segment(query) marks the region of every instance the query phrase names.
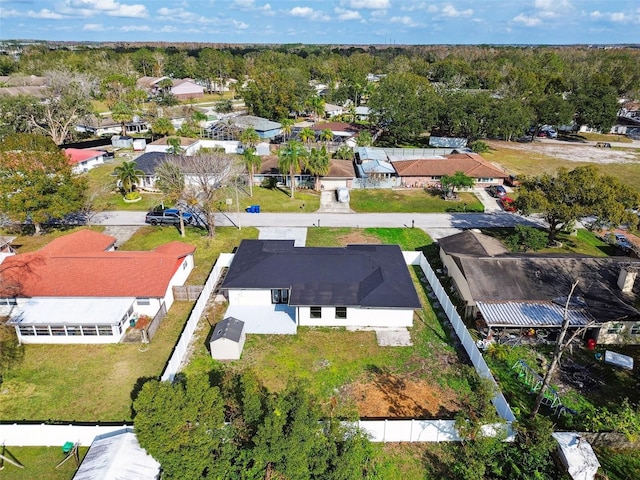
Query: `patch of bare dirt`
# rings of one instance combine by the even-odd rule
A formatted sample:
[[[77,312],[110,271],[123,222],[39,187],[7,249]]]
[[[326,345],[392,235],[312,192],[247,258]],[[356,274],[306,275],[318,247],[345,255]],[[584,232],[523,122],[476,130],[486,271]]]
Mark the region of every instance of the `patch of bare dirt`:
[[[534,141],[530,143],[525,143],[509,142],[506,146],[511,149],[541,154],[574,162],[585,162],[601,164],[609,164],[616,163],[621,164],[640,163],[640,157],[637,152],[629,150],[623,150],[607,148],[596,148],[593,144],[583,145],[577,145],[569,143],[546,143]]]
[[[459,409],[454,392],[445,390],[437,385],[421,379],[413,379],[406,376],[383,373],[374,375],[370,382],[355,382],[345,388],[344,394],[356,403],[360,418],[421,418],[425,419],[436,418],[451,418]]]
[[[339,238],[344,245],[355,244],[378,244],[382,243],[381,240],[373,236],[365,234],[362,230],[356,230]]]

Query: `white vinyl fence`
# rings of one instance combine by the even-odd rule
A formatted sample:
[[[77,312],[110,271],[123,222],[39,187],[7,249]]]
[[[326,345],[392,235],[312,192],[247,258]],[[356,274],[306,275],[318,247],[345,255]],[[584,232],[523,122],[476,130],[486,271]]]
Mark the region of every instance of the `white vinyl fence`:
[[[500,417],[507,422],[511,422],[515,421],[515,417],[508,403],[499,388],[489,368],[484,359],[445,290],[442,286],[435,273],[424,256],[421,252],[403,252],[403,253],[408,264],[419,265],[425,275],[428,282],[446,314],[478,374],[484,378],[488,378],[495,385],[497,392],[492,401]]]
[[[13,423],[13,424],[0,424],[0,443],[9,446],[13,446],[28,447],[32,446],[61,447],[67,442],[77,443],[81,446],[90,446],[97,436],[111,433],[123,430],[132,431],[132,425],[116,425],[112,426],[92,425],[88,426],[72,425],[24,424]]]
[[[234,255],[229,253],[222,253],[218,258],[191,312],[183,331],[163,372],[161,378],[162,381],[173,381],[174,377],[180,370],[188,350],[188,348],[201,316],[205,309],[210,296],[219,279],[223,269],[229,267]]]

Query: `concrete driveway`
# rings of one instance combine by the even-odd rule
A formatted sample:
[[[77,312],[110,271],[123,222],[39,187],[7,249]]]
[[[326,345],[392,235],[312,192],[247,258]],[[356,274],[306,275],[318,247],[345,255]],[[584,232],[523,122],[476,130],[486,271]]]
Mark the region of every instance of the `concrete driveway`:
[[[350,208],[349,202],[338,202],[336,196],[336,192],[333,190],[323,190],[321,193],[320,206],[317,212],[322,213],[355,213]]]
[[[473,192],[476,196],[482,203],[484,207],[486,213],[502,212],[502,209],[498,203],[498,199],[493,197],[486,192],[484,188],[474,188]]]

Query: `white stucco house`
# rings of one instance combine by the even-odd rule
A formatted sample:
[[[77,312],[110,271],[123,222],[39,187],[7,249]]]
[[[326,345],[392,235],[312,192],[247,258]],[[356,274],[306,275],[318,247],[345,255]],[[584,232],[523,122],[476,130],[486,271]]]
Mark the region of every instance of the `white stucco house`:
[[[21,343],[75,343],[79,344],[116,343],[122,339],[131,320],[142,315],[153,317],[163,309],[168,310],[174,302],[173,286],[183,285],[194,267],[193,254],[196,247],[180,242],[170,242],[151,251],[114,251],[115,237],[88,230],[81,230],[56,239],[37,251],[7,257],[0,265],[0,315],[9,316],[9,324],[14,326]]]
[[[104,163],[104,151],[86,149],[68,148],[64,150],[64,151],[69,160],[69,164],[72,165],[72,171],[77,174],[86,172]]]
[[[221,286],[228,298],[229,306],[225,316],[234,317],[245,322],[245,333],[274,333],[295,334],[298,326],[318,326],[365,328],[411,327],[415,310],[422,307],[400,248],[396,245],[351,245],[344,247],[294,247],[294,240],[243,240],[237,250]]]

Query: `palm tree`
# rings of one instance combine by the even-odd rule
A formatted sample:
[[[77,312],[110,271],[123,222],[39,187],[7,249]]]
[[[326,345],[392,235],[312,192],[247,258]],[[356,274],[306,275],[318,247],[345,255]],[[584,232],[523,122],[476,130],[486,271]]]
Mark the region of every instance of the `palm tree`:
[[[259,135],[253,127],[250,127],[244,130],[240,136],[240,141],[242,142],[243,146],[249,149],[255,149],[256,146],[260,139]]]
[[[296,140],[291,140],[281,147],[278,152],[279,161],[278,166],[281,172],[289,171],[291,186],[291,199],[294,199],[295,181],[295,175],[301,171],[305,161],[308,156],[308,152],[304,144]]]
[[[153,136],[157,135],[164,136],[171,135],[175,133],[175,129],[169,118],[159,117],[152,122],[151,128]]]
[[[284,137],[284,141],[286,142],[289,136],[290,135],[291,135],[294,123],[294,120],[293,120],[289,118],[284,118],[280,120],[281,128]]]
[[[316,117],[316,124],[320,118],[324,113],[325,109],[325,100],[318,96],[312,96],[308,101],[308,105],[313,113]]]
[[[319,149],[313,148],[311,149],[306,167],[309,172],[315,177],[314,186],[315,191],[319,190],[319,180],[320,176],[325,176],[329,171],[330,165],[329,154],[324,146]]]
[[[137,165],[135,161],[125,161],[120,165],[115,167],[114,171],[118,177],[118,179],[127,193],[132,193],[134,184],[136,184],[140,177],[145,175],[145,172],[137,168]]]
[[[329,129],[323,129],[320,135],[320,140],[324,141],[327,144],[333,140],[334,136],[333,132]]]
[[[244,161],[246,167],[249,174],[249,183],[250,195],[252,198],[252,188],[254,181],[254,176],[255,168],[260,168],[261,164],[261,159],[255,152],[255,147],[246,147],[243,153]]]
[[[366,130],[362,130],[357,134],[356,138],[356,142],[357,146],[362,147],[370,146],[372,143],[372,137],[370,132]]]
[[[167,145],[169,146],[166,152],[173,155],[177,155],[182,154],[183,150],[180,145],[181,145],[181,138],[179,137],[171,137],[167,139]]]
[[[315,140],[315,131],[309,128],[310,127],[305,127],[299,132],[299,136],[300,138],[305,144]]]

